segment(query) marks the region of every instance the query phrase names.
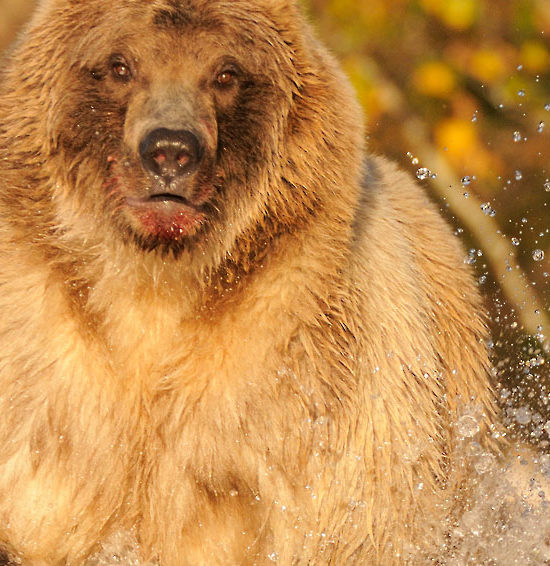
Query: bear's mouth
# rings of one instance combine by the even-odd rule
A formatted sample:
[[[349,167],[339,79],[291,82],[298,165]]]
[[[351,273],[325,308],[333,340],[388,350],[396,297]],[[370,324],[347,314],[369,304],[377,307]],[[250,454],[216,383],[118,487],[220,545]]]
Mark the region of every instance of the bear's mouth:
[[[161,193],[150,196],[147,200],[151,202],[173,202],[182,204],[188,206],[193,206],[186,198],[180,195],[171,193]]]
[[[190,216],[202,214],[204,206],[197,204],[178,194],[170,193],[159,193],[146,196],[130,196],[126,197],[126,204],[130,207],[136,210],[149,211],[168,216],[185,214]]]
[[[168,207],[172,209],[176,209],[178,208],[190,210],[200,211],[202,207],[201,204],[193,202],[195,199],[189,199],[178,192],[160,191],[151,194],[127,196],[126,199],[126,203],[132,207],[141,208],[157,208]]]
[[[180,194],[168,192],[159,192],[151,195],[127,196],[126,201],[130,222],[139,233],[152,237],[161,241],[176,241],[196,233],[207,220],[208,215],[204,204],[195,203]]]
[[[149,176],[141,177],[129,174],[126,168],[122,170],[119,165],[120,159],[109,155],[108,163],[113,175],[107,183],[115,197],[115,212],[129,229],[140,238],[144,238],[148,241],[171,243],[178,242],[196,235],[209,224],[216,208],[210,201],[217,190],[217,186],[211,176],[204,173],[186,177],[181,179],[161,179]]]

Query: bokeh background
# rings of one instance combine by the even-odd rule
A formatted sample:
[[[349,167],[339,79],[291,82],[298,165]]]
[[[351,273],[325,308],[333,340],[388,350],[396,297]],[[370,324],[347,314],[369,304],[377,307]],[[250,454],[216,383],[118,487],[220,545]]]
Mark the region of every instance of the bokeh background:
[[[340,60],[354,84],[365,111],[370,148],[375,152],[387,155],[421,180],[465,244],[465,261],[472,264],[486,300],[493,335],[490,344],[497,369],[497,387],[512,429],[548,448],[550,439],[550,360],[548,354],[550,287],[550,95],[550,0],[302,0],[321,37]],[[34,0],[0,0],[0,50],[7,48],[32,10]]]

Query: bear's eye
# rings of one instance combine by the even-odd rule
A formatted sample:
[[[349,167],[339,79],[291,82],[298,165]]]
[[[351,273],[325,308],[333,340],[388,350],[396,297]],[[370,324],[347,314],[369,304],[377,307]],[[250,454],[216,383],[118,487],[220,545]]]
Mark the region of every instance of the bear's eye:
[[[111,58],[111,70],[113,77],[117,80],[124,82],[128,82],[132,77],[132,71],[130,66],[125,59],[119,56]]]
[[[235,83],[237,78],[237,72],[233,69],[225,69],[218,73],[215,80],[216,85],[220,87],[226,87],[231,86]]]

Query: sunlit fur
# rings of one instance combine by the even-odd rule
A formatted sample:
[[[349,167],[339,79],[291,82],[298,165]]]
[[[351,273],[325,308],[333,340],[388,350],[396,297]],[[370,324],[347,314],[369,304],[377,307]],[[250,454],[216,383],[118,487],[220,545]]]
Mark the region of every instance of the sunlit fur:
[[[289,0],[45,0],[2,68],[0,111],[0,544],[26,565],[80,565],[100,551],[103,542],[126,533],[144,563],[157,560],[163,566],[218,564],[401,564],[415,551],[427,552],[459,505],[465,463],[455,458],[455,421],[464,409],[476,414],[482,434],[492,421],[492,406],[479,297],[459,244],[420,188],[390,164],[365,153],[361,113],[347,80]],[[207,221],[192,234],[161,241],[124,217],[124,191],[138,190],[145,182],[136,152],[144,102],[167,79],[206,97],[202,110],[216,129],[215,166],[208,180],[215,188]],[[203,82],[212,60],[227,53],[239,61],[249,73],[233,94],[210,95]],[[138,69],[132,83],[116,86],[97,71],[112,52],[130,51]]]

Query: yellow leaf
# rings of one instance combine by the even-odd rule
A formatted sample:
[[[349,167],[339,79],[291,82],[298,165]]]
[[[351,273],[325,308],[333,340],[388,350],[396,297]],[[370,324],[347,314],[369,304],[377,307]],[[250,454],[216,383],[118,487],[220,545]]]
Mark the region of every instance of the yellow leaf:
[[[443,22],[449,27],[460,31],[468,29],[474,24],[477,19],[479,11],[479,4],[478,0],[445,0],[441,5],[439,15]]]
[[[521,47],[520,55],[522,64],[526,70],[535,73],[544,72],[548,68],[550,60],[549,53],[544,44],[539,41],[526,41]]]
[[[473,123],[460,118],[450,118],[440,122],[436,128],[436,136],[439,147],[445,147],[450,155],[462,155],[468,152],[472,146],[477,143],[477,137]]]
[[[412,79],[414,88],[420,93],[424,95],[440,98],[446,98],[454,91],[456,84],[456,80],[455,75],[451,68],[445,63],[438,61],[432,61],[420,65],[415,71]]]
[[[491,166],[493,161],[491,156],[487,150],[483,147],[478,137],[476,127],[473,122],[464,119],[453,117],[444,120],[437,124],[434,132],[437,146],[444,151],[445,156],[457,171],[462,171],[468,168],[475,171],[480,175],[484,175]]]
[[[503,77],[508,72],[508,66],[501,55],[501,54],[494,50],[485,48],[477,51],[472,54],[469,67],[471,74],[482,82],[491,83]]]

